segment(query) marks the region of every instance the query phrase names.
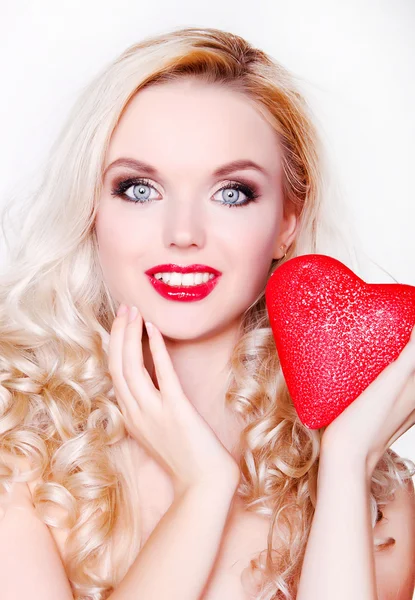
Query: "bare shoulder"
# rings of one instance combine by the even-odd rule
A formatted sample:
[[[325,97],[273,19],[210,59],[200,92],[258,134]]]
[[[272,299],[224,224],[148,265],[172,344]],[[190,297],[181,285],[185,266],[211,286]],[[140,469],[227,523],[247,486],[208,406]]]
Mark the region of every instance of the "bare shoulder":
[[[374,529],[374,540],[378,545],[375,551],[376,575],[377,579],[379,600],[387,600],[392,597],[396,600],[412,600],[415,584],[415,493],[413,480],[409,479],[405,483],[404,487],[399,486],[395,492],[393,499],[381,507],[380,518]]]

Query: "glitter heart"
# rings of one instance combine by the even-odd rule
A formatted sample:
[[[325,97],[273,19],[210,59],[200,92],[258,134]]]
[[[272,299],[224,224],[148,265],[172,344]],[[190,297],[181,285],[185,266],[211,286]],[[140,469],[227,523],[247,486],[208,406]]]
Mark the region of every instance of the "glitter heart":
[[[354,401],[385,367],[395,359],[409,340],[415,321],[415,286],[403,284],[380,284],[366,283],[342,262],[327,255],[307,254],[289,260],[278,268],[270,277],[265,290],[266,303],[270,322],[283,374],[295,408],[302,423],[311,429],[327,426],[350,404]]]

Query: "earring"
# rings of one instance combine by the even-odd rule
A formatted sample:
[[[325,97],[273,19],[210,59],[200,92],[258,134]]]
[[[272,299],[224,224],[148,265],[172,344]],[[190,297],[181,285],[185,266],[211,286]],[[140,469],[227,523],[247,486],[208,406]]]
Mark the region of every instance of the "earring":
[[[286,248],[288,247],[284,244],[279,247],[284,251],[285,247]],[[279,260],[281,260],[285,258],[287,254],[287,250],[282,258],[281,256]]]

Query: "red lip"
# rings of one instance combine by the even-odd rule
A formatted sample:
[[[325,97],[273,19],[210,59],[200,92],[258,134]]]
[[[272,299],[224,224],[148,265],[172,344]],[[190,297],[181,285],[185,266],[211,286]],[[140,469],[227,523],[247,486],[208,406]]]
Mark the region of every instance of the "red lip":
[[[151,268],[144,272],[149,275],[153,275],[154,273],[173,272],[187,273],[192,272],[206,272],[215,274],[217,276],[221,275],[221,272],[213,268],[206,265],[201,264],[197,264],[186,266],[181,266],[174,264],[162,264]]]
[[[152,268],[146,271],[150,281],[155,290],[163,297],[170,300],[181,301],[187,302],[200,300],[209,295],[216,285],[222,273],[205,265],[196,264],[183,267],[173,264],[164,264]],[[162,273],[165,272],[179,272],[183,273],[194,272],[206,272],[213,273],[215,276],[207,282],[191,286],[170,286],[161,280],[156,279],[153,275],[156,273]]]

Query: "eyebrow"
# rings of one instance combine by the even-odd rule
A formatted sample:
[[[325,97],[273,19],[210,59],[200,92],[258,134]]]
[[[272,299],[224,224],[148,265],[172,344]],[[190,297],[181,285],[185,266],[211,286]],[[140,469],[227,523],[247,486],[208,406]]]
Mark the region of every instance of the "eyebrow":
[[[216,169],[213,173],[213,177],[224,177],[233,172],[239,170],[254,169],[262,173],[268,178],[270,177],[269,173],[262,166],[251,160],[243,159],[239,159],[226,164]],[[109,166],[107,166],[104,172],[104,178],[108,172],[108,171],[118,166],[128,167],[145,173],[152,177],[160,178],[160,174],[156,168],[140,160],[121,157],[112,162]]]

